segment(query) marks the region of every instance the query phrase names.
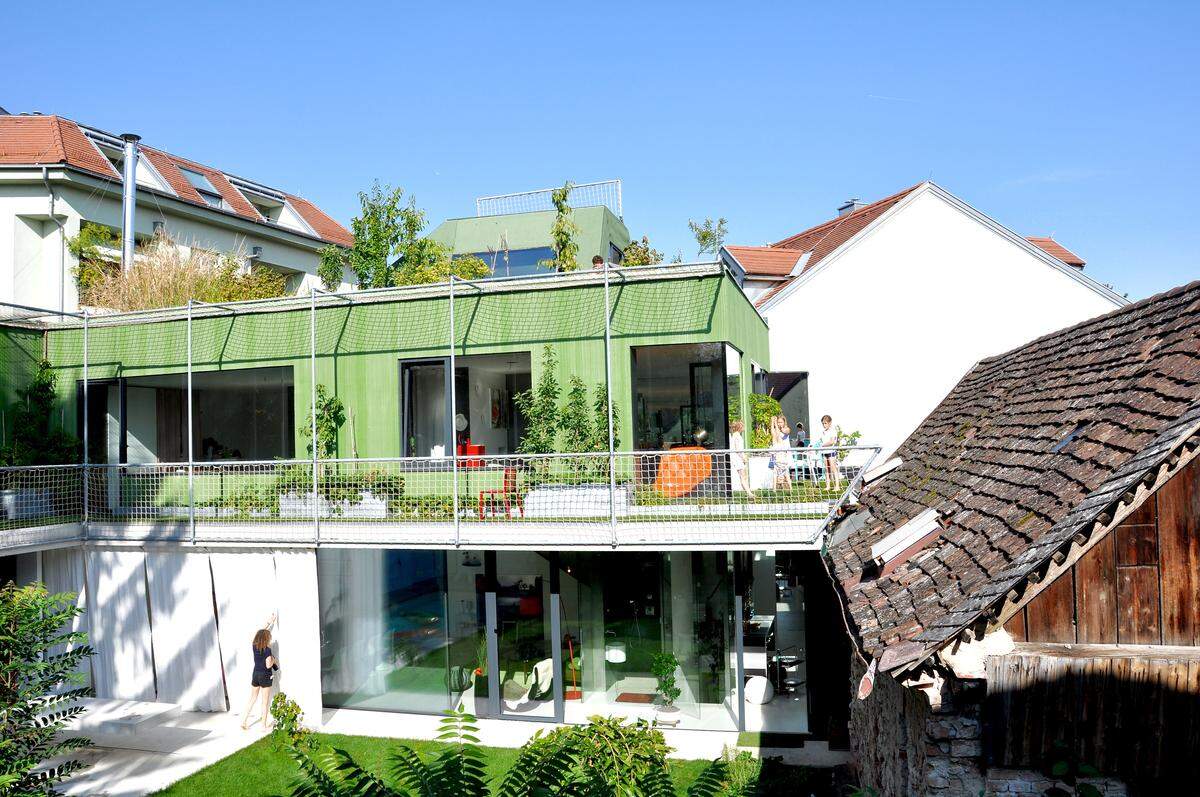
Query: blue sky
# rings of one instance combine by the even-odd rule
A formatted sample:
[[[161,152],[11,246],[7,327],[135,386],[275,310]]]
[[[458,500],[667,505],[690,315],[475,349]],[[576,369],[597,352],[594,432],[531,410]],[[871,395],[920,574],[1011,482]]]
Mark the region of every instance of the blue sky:
[[[309,197],[345,223],[356,213],[356,193],[377,178],[413,193],[433,221],[472,213],[476,196],[613,177],[624,179],[626,223],[668,253],[695,254],[686,220],[711,215],[729,218],[730,242],[760,245],[824,220],[849,195],[873,200],[925,179],[932,179],[1021,234],[1051,234],[1089,261],[1088,273],[1138,298],[1200,276],[1196,189],[1200,181],[1200,7],[1181,3],[1143,7],[1061,3],[920,4],[596,3],[279,4],[244,2],[83,4],[56,7],[52,25],[39,4],[19,3],[4,12],[7,35],[0,56],[0,103],[10,111],[55,112],[111,130],[139,132],[149,144]],[[136,42],[122,65],[119,42]],[[124,8],[135,31],[123,34]]]

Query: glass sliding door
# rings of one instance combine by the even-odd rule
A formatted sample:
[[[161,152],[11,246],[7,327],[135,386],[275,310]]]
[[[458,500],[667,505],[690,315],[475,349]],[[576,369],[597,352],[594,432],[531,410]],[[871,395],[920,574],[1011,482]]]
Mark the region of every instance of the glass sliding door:
[[[449,392],[446,377],[449,362],[440,359],[435,361],[407,362],[401,364],[403,399],[403,451],[405,456],[418,457],[446,457],[452,453],[450,423],[448,410]]]
[[[499,705],[500,716],[551,720],[560,716],[561,674],[561,658],[557,649],[560,636],[556,627],[559,616],[558,596],[551,592],[550,562],[545,555],[530,551],[505,551],[497,553],[496,596],[496,679],[501,685]]]

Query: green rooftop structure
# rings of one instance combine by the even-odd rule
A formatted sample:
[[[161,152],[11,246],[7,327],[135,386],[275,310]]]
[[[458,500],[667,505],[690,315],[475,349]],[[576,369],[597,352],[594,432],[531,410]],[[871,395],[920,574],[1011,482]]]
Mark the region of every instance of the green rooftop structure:
[[[552,259],[551,230],[556,215],[549,200],[550,189],[477,199],[477,216],[448,219],[435,228],[430,237],[450,247],[454,255],[476,255],[488,264],[495,276],[521,276],[545,272],[542,262]],[[599,256],[609,262],[619,264],[631,238],[621,216],[620,181],[607,181],[576,186],[571,190],[572,219],[580,230],[575,239],[579,246],[578,260],[582,267],[589,267],[594,256]]]

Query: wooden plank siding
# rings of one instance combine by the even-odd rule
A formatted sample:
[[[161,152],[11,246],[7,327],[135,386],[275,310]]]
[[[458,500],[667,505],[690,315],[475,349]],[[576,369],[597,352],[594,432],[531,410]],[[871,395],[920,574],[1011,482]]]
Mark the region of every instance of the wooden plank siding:
[[[1044,765],[1055,743],[1064,743],[1084,762],[1140,788],[1164,786],[1182,778],[1200,778],[1200,756],[1195,755],[1200,728],[1200,649],[1169,646],[1064,645],[1021,643],[1011,654],[987,658],[988,692],[985,709],[988,730],[987,755],[992,766],[1036,769]]]
[[[1195,460],[1146,500],[1132,515],[1007,622],[1005,627],[1017,642],[1187,645],[1200,645],[1200,460]]]

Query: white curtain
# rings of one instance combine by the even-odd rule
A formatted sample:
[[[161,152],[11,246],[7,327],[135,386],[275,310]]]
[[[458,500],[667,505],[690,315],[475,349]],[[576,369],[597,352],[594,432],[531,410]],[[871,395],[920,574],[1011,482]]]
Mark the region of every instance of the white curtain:
[[[384,594],[383,569],[387,552],[376,549],[344,549],[326,548],[317,558],[319,579],[324,588],[320,594],[320,618],[325,637],[323,653],[329,656],[328,669],[323,675],[323,684],[326,691],[355,696],[354,700],[383,694],[386,689],[383,669],[378,665],[387,663],[392,655],[384,629]]]
[[[216,599],[219,642],[231,711],[243,712],[249,698],[253,665],[252,641],[256,631],[263,628],[271,614],[286,597],[277,595],[274,558],[271,553],[249,552],[214,552],[210,556]]]
[[[276,575],[279,603],[279,620],[275,651],[279,655],[280,669],[279,687],[295,700],[304,713],[306,723],[314,727],[322,723],[322,701],[320,659],[320,634],[316,559],[314,551],[304,551],[280,551],[275,554]]]
[[[91,609],[90,624],[92,645],[97,651],[92,663],[96,697],[146,701],[154,701],[155,685],[152,661],[152,647],[145,578],[145,555],[142,551],[119,550],[91,550],[86,553],[87,592]]]
[[[212,580],[207,553],[169,552],[151,552],[146,555],[146,570],[149,593],[158,700],[176,704],[189,711],[224,711],[226,706],[213,605]]]
[[[86,612],[74,618],[68,631],[88,631],[87,604],[83,553],[78,547],[42,551],[42,572],[44,585],[51,593],[76,592],[75,605]],[[83,659],[79,670],[84,676],[83,684],[91,684],[91,665],[89,659]],[[59,645],[51,652],[59,655],[68,649]],[[73,683],[70,688],[78,688]]]

